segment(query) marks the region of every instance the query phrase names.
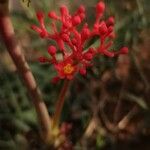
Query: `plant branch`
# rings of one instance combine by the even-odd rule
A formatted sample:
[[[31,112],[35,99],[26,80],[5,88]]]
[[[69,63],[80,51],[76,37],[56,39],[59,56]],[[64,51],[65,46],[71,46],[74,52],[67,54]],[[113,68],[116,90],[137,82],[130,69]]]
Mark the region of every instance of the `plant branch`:
[[[42,131],[44,134],[48,134],[50,127],[50,120],[47,108],[42,98],[41,92],[37,86],[36,82],[30,69],[21,50],[22,49],[15,37],[14,29],[10,18],[8,6],[8,0],[0,0],[0,31],[1,37],[4,42],[7,49],[13,61],[16,66],[18,72],[24,81],[24,83],[30,95],[37,113],[38,118],[41,125]]]

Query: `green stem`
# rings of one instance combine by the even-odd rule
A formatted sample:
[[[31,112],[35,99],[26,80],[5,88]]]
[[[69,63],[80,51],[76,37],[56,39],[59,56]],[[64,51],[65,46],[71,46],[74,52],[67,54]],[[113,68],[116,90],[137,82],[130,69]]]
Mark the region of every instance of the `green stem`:
[[[63,87],[62,88],[59,96],[56,104],[55,111],[53,118],[53,127],[57,127],[59,123],[60,117],[63,107],[65,99],[65,97],[67,90],[69,86],[70,81],[69,80],[65,80],[64,83]]]

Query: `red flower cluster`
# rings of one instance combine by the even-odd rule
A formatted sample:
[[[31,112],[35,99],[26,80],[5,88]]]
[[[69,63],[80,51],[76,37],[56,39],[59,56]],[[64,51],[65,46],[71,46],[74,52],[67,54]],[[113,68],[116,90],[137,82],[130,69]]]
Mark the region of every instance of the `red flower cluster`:
[[[32,25],[32,29],[39,33],[39,34],[41,38],[54,40],[57,44],[57,49],[56,46],[52,45],[48,47],[48,52],[51,57],[49,58],[44,57],[40,57],[39,60],[40,62],[44,63],[48,62],[53,64],[58,74],[58,76],[54,78],[53,82],[54,81],[58,81],[60,79],[69,79],[69,80],[73,78],[75,74],[79,72],[82,76],[86,74],[86,67],[91,66],[91,62],[95,56],[96,55],[101,54],[105,55],[109,57],[113,57],[120,54],[124,54],[128,53],[128,48],[126,47],[121,48],[118,52],[114,52],[110,51],[109,50],[113,43],[113,39],[115,38],[114,29],[114,17],[109,17],[106,21],[102,20],[102,18],[105,8],[105,3],[101,1],[96,5],[96,19],[92,29],[90,30],[87,23],[85,23],[80,31],[77,30],[77,26],[82,22],[85,17],[85,10],[84,6],[80,6],[76,12],[72,15],[70,15],[68,9],[64,6],[60,7],[60,16],[59,16],[53,11],[52,11],[48,13],[48,17],[52,19],[51,28],[52,26],[53,32],[54,33],[49,33],[46,28],[44,23],[44,19],[45,17],[43,13],[44,12],[37,12],[37,18],[39,22],[40,26],[39,27],[34,25]],[[86,41],[90,39],[95,36],[98,36],[100,41],[100,45],[96,48],[91,47],[86,50],[84,50],[85,44]],[[59,32],[56,26],[56,21],[60,21],[61,23],[61,27]],[[62,59],[58,59],[57,56],[58,52],[62,54]]]

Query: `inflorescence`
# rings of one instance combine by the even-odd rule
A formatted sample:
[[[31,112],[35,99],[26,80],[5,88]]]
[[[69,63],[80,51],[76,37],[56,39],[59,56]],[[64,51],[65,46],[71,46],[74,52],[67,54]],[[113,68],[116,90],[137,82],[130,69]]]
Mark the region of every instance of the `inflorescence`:
[[[96,19],[91,30],[86,22],[80,31],[76,28],[81,24],[85,17],[85,10],[84,6],[80,6],[76,12],[72,15],[70,15],[68,10],[66,6],[60,6],[60,17],[53,11],[48,12],[48,16],[52,21],[51,26],[53,30],[53,33],[49,33],[46,28],[44,22],[45,16],[43,12],[37,12],[37,18],[39,22],[40,26],[32,25],[32,29],[39,33],[40,37],[44,39],[54,40],[57,45],[50,45],[47,51],[51,57],[49,58],[43,56],[38,59],[42,63],[48,63],[53,64],[55,69],[57,72],[57,76],[53,78],[54,83],[60,79],[67,79],[71,80],[78,72],[82,75],[86,75],[86,71],[87,67],[92,66],[92,61],[95,56],[100,55],[105,55],[109,57],[113,57],[122,54],[128,54],[128,47],[123,47],[118,51],[111,51],[109,50],[113,44],[113,41],[115,37],[114,28],[115,20],[114,22],[114,17],[110,17],[106,20],[102,19],[105,8],[105,3],[101,1],[96,5]],[[87,41],[95,36],[99,37],[100,42],[99,46],[95,48],[91,47],[85,50],[84,48]],[[56,21],[61,21],[61,26],[59,32],[56,26]],[[62,59],[57,59],[57,54],[58,52],[62,54]]]

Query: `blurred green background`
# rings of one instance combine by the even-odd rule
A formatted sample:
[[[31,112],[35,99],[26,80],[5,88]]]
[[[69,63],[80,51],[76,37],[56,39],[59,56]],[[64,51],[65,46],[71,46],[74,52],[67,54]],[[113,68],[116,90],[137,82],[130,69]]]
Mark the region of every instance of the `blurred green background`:
[[[117,35],[113,48],[117,49],[124,45],[129,46],[129,55],[116,58],[107,58],[102,56],[94,60],[94,67],[89,69],[86,78],[79,75],[72,81],[70,89],[67,94],[65,104],[62,115],[62,121],[70,122],[73,126],[71,133],[70,138],[73,143],[75,150],[132,150],[150,150],[150,144],[149,142],[150,138],[150,68],[150,22],[150,0],[105,0],[107,6],[104,18],[112,15],[115,16],[116,23],[115,28]],[[29,96],[20,78],[17,74],[16,69],[2,41],[0,41],[0,150],[27,150],[39,150],[46,149],[44,145],[39,138],[37,117]],[[43,94],[44,99],[50,114],[54,112],[55,103],[63,82],[53,85],[50,81],[56,75],[52,67],[48,65],[42,65],[37,62],[37,58],[42,55],[47,55],[46,47],[51,42],[40,39],[36,33],[29,28],[33,24],[37,24],[37,20],[35,16],[36,11],[41,10],[46,14],[51,10],[59,11],[59,6],[66,4],[70,11],[73,12],[82,4],[86,7],[86,20],[91,27],[94,21],[95,7],[98,0],[48,0],[38,1],[32,0],[28,8],[27,1],[15,0],[10,2],[11,15],[16,35],[24,49],[22,49],[40,88]],[[97,40],[93,39],[91,45],[97,44]],[[51,20],[47,19],[46,24]]]

